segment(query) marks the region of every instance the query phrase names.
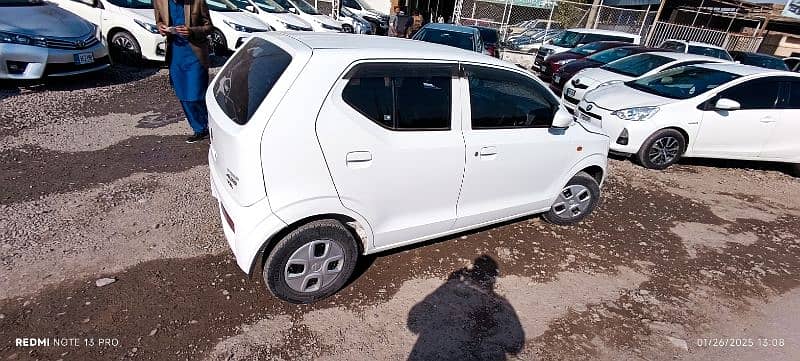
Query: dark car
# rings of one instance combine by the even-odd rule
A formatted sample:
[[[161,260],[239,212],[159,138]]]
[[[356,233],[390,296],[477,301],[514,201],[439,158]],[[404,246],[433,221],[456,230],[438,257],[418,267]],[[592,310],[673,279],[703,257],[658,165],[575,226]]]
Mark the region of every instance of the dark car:
[[[489,55],[494,57],[499,58],[499,50],[498,46],[499,42],[499,34],[497,29],[481,26],[469,26],[479,30],[481,39],[483,43],[484,48]]]
[[[621,47],[613,48],[598,52],[579,60],[570,62],[562,66],[554,74],[550,86],[553,91],[560,94],[563,89],[564,84],[572,78],[578,71],[588,68],[596,68],[619,59],[632,55],[645,52],[663,51],[663,49],[653,48],[641,46],[623,46]]]
[[[543,80],[548,81],[552,78],[553,74],[562,66],[566,64],[604,50],[625,46],[630,46],[631,42],[613,41],[597,41],[576,47],[568,51],[547,56],[542,65],[538,68],[540,71],[539,75]]]
[[[781,58],[764,54],[747,52],[737,51],[731,51],[730,53],[734,60],[742,64],[777,70],[790,70]]]

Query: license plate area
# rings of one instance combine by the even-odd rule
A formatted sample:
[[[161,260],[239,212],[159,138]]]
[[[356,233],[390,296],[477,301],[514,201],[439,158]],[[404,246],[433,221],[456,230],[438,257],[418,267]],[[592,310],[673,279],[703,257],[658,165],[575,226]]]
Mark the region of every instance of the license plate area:
[[[560,83],[561,77],[558,75],[554,75],[553,80],[553,82],[557,84]]]
[[[82,65],[94,63],[94,58],[92,53],[81,53],[77,54],[74,54],[74,63],[77,65]]]
[[[599,128],[602,128],[602,121],[599,119],[592,117],[585,113],[581,111],[578,111],[576,117],[577,121]]]
[[[574,98],[576,92],[575,89],[571,88],[567,88],[565,92],[566,96],[573,98]]]

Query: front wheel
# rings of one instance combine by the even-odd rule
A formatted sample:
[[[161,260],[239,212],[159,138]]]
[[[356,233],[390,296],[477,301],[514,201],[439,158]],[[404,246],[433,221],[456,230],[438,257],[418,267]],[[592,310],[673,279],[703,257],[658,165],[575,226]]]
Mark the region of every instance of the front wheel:
[[[639,164],[647,168],[660,170],[665,169],[675,163],[680,159],[686,148],[686,140],[682,133],[674,129],[661,129],[649,137],[644,143],[636,155]]]
[[[792,175],[796,177],[800,177],[800,163],[796,163],[798,164],[789,164],[789,170]]]
[[[598,203],[600,198],[600,188],[598,182],[591,176],[584,172],[578,172],[563,188],[549,210],[542,215],[545,220],[551,223],[559,225],[569,225],[577,223],[585,219],[594,210]]]
[[[118,31],[111,38],[112,51],[119,57],[119,59],[130,64],[134,64],[139,62],[143,59],[140,45],[133,35],[125,31]]]
[[[310,303],[328,297],[341,289],[353,274],[358,256],[358,248],[354,236],[341,222],[334,220],[319,220],[303,225],[280,240],[268,257],[264,265],[263,276],[269,291],[278,298],[293,303]]]

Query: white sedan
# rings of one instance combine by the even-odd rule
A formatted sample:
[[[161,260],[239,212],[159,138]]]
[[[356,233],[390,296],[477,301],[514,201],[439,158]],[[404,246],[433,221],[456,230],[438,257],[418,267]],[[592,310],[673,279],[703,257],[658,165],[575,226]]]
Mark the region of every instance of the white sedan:
[[[251,37],[255,33],[271,31],[269,25],[258,19],[255,15],[241,10],[235,5],[227,0],[206,0],[210,15],[214,28],[210,35],[210,48],[214,53],[221,54],[227,51],[233,51],[240,46],[243,42]]]
[[[687,65],[707,63],[718,63],[727,61],[716,58],[699,55],[671,52],[648,52],[633,55],[611,62],[598,68],[591,68],[582,70],[575,74],[570,81],[565,84],[562,94],[562,102],[569,110],[574,111],[577,105],[587,92],[597,88],[644,77],[657,73],[661,71]]]
[[[166,53],[166,38],[158,33],[155,23],[152,0],[50,0],[59,6],[93,23],[99,27],[102,35],[110,45],[111,49],[133,59],[144,59],[156,61],[163,61]]]
[[[800,170],[800,144],[797,140],[800,126],[800,74],[731,63],[693,65],[669,70],[640,79],[606,87],[588,93],[580,103],[576,115],[578,121],[588,126],[600,128],[611,137],[611,151],[634,155],[638,162],[647,168],[665,169],[683,157],[698,157],[774,161],[792,164],[795,170]]]

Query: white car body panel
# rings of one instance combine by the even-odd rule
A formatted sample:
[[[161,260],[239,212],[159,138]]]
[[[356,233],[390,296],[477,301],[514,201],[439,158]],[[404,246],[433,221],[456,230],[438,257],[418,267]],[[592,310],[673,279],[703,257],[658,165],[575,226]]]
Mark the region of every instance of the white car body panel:
[[[508,63],[478,54],[441,45],[399,39],[328,33],[290,32],[257,34],[292,55],[291,62],[247,123],[242,126],[228,119],[215,99],[214,88],[225,68],[216,76],[207,94],[212,139],[209,154],[212,189],[220,204],[223,228],[240,267],[248,273],[263,246],[281,231],[310,217],[342,216],[352,219],[362,242],[362,253],[367,254],[490,224],[547,209],[567,181],[579,171],[588,167],[599,167],[605,173],[609,138],[589,132],[577,124],[561,133],[544,128],[534,129],[470,131],[467,81],[458,77],[453,78],[451,126],[447,131],[399,131],[389,130],[368,119],[344,102],[340,93],[349,80],[341,78],[354,64],[379,61],[402,62],[471,63],[532,76]],[[497,147],[497,156],[474,159],[471,152],[489,146]],[[549,154],[541,160],[526,157],[530,151]],[[513,191],[510,195],[500,192],[506,183]],[[227,224],[225,213],[231,218],[236,230]]]
[[[313,29],[311,24],[304,20],[299,16],[288,12],[278,13],[273,13],[266,11],[260,7],[259,7],[257,3],[251,0],[248,0],[255,12],[251,13],[249,11],[245,10],[248,14],[257,18],[262,22],[270,26],[276,31],[293,31],[287,27],[287,24],[295,27],[309,29]]]
[[[269,31],[269,27],[265,22],[261,21],[254,15],[244,11],[224,12],[210,10],[209,13],[213,24],[215,28],[221,31],[225,38],[228,49],[233,51],[242,43],[258,32],[253,33],[238,31],[226,23],[226,21],[245,26],[250,28],[264,30],[264,32]]]
[[[98,0],[103,8],[94,7],[75,0],[49,0],[59,6],[93,23],[99,27],[103,38],[107,45],[110,41],[110,35],[119,30],[127,31],[135,38],[139,45],[144,59],[156,61],[164,61],[166,38],[157,33],[152,33],[136,23],[136,20],[155,25],[154,13],[152,9],[137,9],[125,8],[114,5],[105,0]]]
[[[627,33],[615,31],[595,29],[579,28],[573,29],[567,29],[564,31],[569,31],[590,34],[598,34],[616,36],[622,37],[626,37],[631,39],[631,45],[637,45],[641,43],[641,36],[634,34]],[[565,52],[573,48],[570,48],[557,46],[549,42],[539,47],[542,49],[553,50],[549,55]]]
[[[739,109],[730,111],[700,110],[699,106],[727,89],[750,80],[768,77],[792,77],[800,79],[797,74],[725,62],[718,64],[706,64],[700,66],[736,73],[741,77],[694,97],[680,100],[667,98],[637,90],[623,84],[615,84],[589,92],[581,101],[576,112],[576,120],[600,128],[610,137],[612,151],[630,154],[638,152],[645,140],[660,129],[673,128],[681,130],[688,135],[688,146],[683,157],[703,157],[733,159],[774,161],[796,163],[800,162],[800,146],[795,137],[800,128],[796,120],[800,118],[800,109]],[[641,121],[627,121],[613,115],[613,111],[638,106],[658,106],[659,110],[651,118]],[[623,145],[615,143],[624,129],[628,130],[628,145]]]

